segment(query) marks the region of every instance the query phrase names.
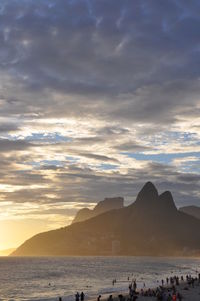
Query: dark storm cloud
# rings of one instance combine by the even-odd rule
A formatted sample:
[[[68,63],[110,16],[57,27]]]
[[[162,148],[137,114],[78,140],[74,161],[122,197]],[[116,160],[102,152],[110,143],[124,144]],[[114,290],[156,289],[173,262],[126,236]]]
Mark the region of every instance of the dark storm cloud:
[[[162,123],[174,122],[183,105],[196,106],[197,101],[196,97],[200,91],[198,79],[200,74],[198,66],[200,62],[199,49],[200,5],[198,1],[151,1],[114,1],[49,1],[45,0],[31,1],[11,1],[1,1],[1,26],[0,35],[1,45],[0,60],[2,69],[13,83],[13,90],[2,92],[6,100],[14,97],[20,101],[12,104],[16,112],[21,109],[21,113],[29,111],[57,116],[78,115],[81,109],[83,116],[92,113],[107,119],[126,119],[138,121],[152,121]],[[55,102],[51,97],[51,92],[67,95],[69,98]],[[12,113],[14,109],[7,105],[4,110]]]

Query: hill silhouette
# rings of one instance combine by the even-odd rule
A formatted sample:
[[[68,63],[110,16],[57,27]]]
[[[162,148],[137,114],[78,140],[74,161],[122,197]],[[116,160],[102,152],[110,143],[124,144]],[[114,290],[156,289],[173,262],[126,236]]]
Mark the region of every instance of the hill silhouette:
[[[84,221],[74,223],[70,226],[36,235],[20,246],[12,255],[19,256],[64,255],[141,255],[157,255],[168,256],[195,255],[200,253],[200,220],[186,214],[177,210],[170,191],[159,195],[155,186],[151,182],[147,182],[139,193],[134,203],[129,206],[109,211]]]
[[[190,215],[199,219],[200,219],[200,207],[196,206],[187,206],[179,208],[180,211]]]
[[[95,206],[93,210],[86,208],[84,208],[78,211],[72,223],[79,222],[89,219],[105,212],[115,209],[119,209],[124,207],[124,199],[120,197],[117,197],[113,198],[106,198],[102,201],[101,201]]]

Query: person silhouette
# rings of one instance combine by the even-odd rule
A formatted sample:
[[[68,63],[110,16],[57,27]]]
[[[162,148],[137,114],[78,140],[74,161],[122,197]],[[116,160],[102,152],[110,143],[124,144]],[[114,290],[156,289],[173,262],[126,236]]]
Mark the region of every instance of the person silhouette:
[[[75,294],[75,301],[79,301],[80,296],[78,292]]]
[[[101,295],[99,295],[97,299],[97,301],[100,301],[101,297]]]
[[[113,296],[111,294],[108,299],[108,301],[113,301]]]
[[[80,300],[83,301],[84,301],[84,299],[85,295],[82,291],[80,295]]]

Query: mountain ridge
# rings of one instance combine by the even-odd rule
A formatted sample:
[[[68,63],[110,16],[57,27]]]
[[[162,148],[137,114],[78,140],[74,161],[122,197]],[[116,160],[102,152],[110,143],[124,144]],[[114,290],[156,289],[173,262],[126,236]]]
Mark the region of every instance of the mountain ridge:
[[[198,219],[200,219],[200,207],[198,206],[190,205],[192,206],[188,206],[180,207],[179,209],[180,211],[192,216]]]
[[[75,217],[72,222],[72,223],[79,222],[89,219],[107,211],[115,209],[119,209],[124,207],[124,198],[120,197],[114,197],[112,198],[106,198],[98,203],[97,204],[92,210],[87,208],[84,208],[78,211]]]
[[[154,185],[150,182],[147,182],[139,193],[135,202],[128,206],[118,209],[108,211],[84,221],[75,223],[63,228],[39,234],[31,238],[19,247],[12,255],[17,256],[60,255],[122,255],[137,255],[176,256],[200,254],[200,221],[195,218],[177,210],[172,196],[170,192],[165,192],[159,195]]]

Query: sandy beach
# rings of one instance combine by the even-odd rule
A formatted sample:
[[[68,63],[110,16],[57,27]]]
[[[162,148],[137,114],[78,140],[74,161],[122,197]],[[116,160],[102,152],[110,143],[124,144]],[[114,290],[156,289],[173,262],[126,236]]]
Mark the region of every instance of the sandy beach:
[[[192,301],[200,301],[200,284],[198,280],[194,281],[194,286],[190,285],[185,281],[181,282],[178,286],[175,286],[176,294],[176,299],[172,299],[173,292],[173,288],[169,286],[165,286],[163,287],[165,292],[166,292],[165,296],[160,299],[158,297],[154,296],[145,296],[141,295],[141,291],[139,290],[138,290],[136,295],[137,297],[136,301],[156,301],[154,300],[166,301],[177,300],[177,301],[181,300]],[[119,292],[113,294],[113,301],[118,301],[120,300],[119,296]],[[133,300],[135,299],[130,299],[129,294],[122,293],[123,299],[124,300]],[[109,300],[108,296],[102,296],[101,301],[105,301]],[[181,295],[182,299],[179,299],[177,296],[178,292]],[[156,291],[157,287],[152,290]],[[171,295],[171,298],[168,296]],[[97,301],[95,300],[93,299],[93,301]]]

